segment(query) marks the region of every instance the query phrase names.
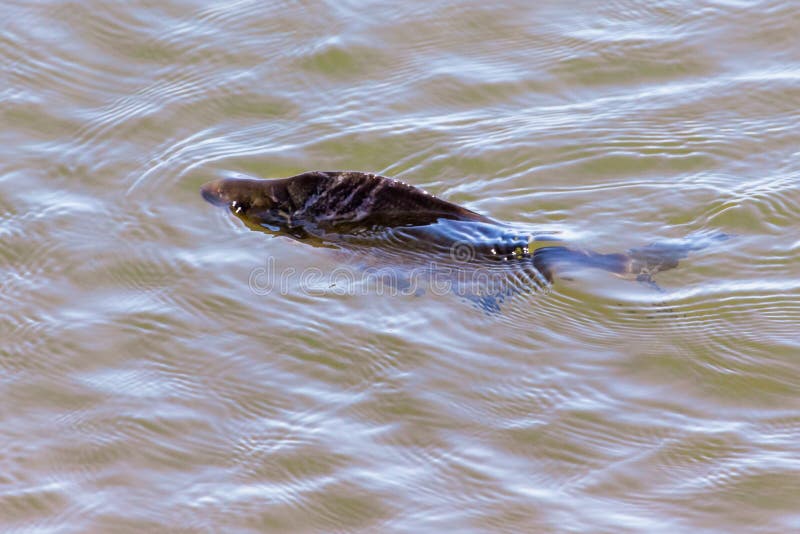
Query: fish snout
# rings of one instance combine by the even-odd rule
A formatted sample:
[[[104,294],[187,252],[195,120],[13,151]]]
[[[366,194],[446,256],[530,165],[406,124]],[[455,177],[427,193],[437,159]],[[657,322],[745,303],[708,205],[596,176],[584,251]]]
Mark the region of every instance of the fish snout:
[[[223,197],[222,190],[222,180],[215,180],[202,186],[200,190],[201,194],[205,200],[214,205],[220,206],[224,206],[228,204],[227,200]]]

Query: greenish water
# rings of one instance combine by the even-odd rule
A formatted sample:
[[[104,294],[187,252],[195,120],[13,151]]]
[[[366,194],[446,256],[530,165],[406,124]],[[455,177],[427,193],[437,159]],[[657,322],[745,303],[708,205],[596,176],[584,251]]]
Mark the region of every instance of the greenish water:
[[[800,525],[800,6],[793,2],[504,2],[502,6],[449,0],[393,4],[373,2],[4,2],[0,39],[0,529],[6,532],[292,532],[589,531],[596,532],[797,531]],[[556,233],[578,245],[609,253],[694,233],[725,232],[737,237],[696,253],[658,278],[664,293],[599,272],[580,271],[544,290],[516,296],[490,314],[447,292],[397,294],[338,284],[332,273],[349,263],[334,251],[255,231],[201,200],[199,185],[222,176],[283,177],[314,169],[358,169],[394,176],[521,229]],[[265,286],[260,274],[284,275],[282,284]]]

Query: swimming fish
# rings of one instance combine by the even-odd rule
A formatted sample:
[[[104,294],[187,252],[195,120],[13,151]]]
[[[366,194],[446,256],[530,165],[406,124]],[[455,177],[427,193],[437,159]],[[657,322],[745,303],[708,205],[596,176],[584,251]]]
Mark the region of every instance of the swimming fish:
[[[550,284],[560,267],[572,266],[602,269],[622,277],[654,285],[653,274],[675,267],[690,251],[705,247],[707,243],[684,240],[654,244],[620,253],[603,253],[571,247],[550,235],[532,236],[516,231],[509,225],[442,199],[402,181],[370,173],[354,171],[313,171],[282,179],[222,178],[203,185],[200,193],[209,203],[227,207],[250,227],[278,232],[300,239],[313,238],[321,242],[362,243],[391,229],[394,244],[428,250],[432,254],[449,253],[451,257],[462,251],[462,262],[507,262],[532,268]],[[372,239],[372,245],[379,248],[386,240]]]

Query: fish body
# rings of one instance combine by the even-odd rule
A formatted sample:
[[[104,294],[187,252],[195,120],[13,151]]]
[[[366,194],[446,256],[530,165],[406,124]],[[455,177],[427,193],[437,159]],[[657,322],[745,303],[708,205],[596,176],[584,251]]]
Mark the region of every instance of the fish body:
[[[437,197],[402,181],[370,173],[350,171],[314,171],[283,179],[267,180],[224,178],[207,184],[200,190],[205,198],[214,204],[228,205],[234,213],[256,224],[277,224],[282,226],[315,228],[324,231],[356,231],[383,227],[422,226],[441,220],[450,220],[495,223],[492,219]]]
[[[211,203],[227,207],[250,227],[279,233],[324,244],[333,242],[343,246],[381,248],[467,263],[498,262],[534,269],[541,279],[551,282],[558,268],[575,266],[601,269],[622,277],[654,284],[652,277],[655,273],[675,267],[690,251],[704,247],[688,240],[665,244],[657,243],[622,253],[607,254],[569,247],[551,236],[533,236],[518,232],[506,224],[442,199],[404,182],[375,174],[355,171],[312,171],[287,178],[271,180],[240,178],[224,178],[203,185],[201,195]]]

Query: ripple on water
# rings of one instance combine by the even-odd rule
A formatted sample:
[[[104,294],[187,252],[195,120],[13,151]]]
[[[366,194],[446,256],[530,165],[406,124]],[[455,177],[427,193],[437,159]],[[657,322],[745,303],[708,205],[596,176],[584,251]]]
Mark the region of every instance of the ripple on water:
[[[7,68],[0,163],[0,388],[3,394],[0,517],[4,530],[248,530],[252,531],[419,530],[797,530],[798,354],[798,116],[800,105],[794,3],[771,0],[752,4],[618,1],[579,8],[562,3],[454,4],[448,1],[374,6],[348,1],[302,5],[237,0],[228,3],[8,4],[0,54]],[[607,252],[719,230],[736,236],[695,253],[658,279],[662,292],[599,273],[577,271],[544,289],[518,272],[506,279],[521,290],[492,313],[454,294],[389,295],[355,283],[348,287],[292,280],[285,287],[258,293],[247,282],[272,257],[278,270],[357,268],[359,259],[248,230],[198,197],[199,185],[218,176],[280,177],[313,167],[379,170],[532,232],[556,232],[568,242]],[[368,251],[364,263],[425,262],[387,241],[384,252]]]

